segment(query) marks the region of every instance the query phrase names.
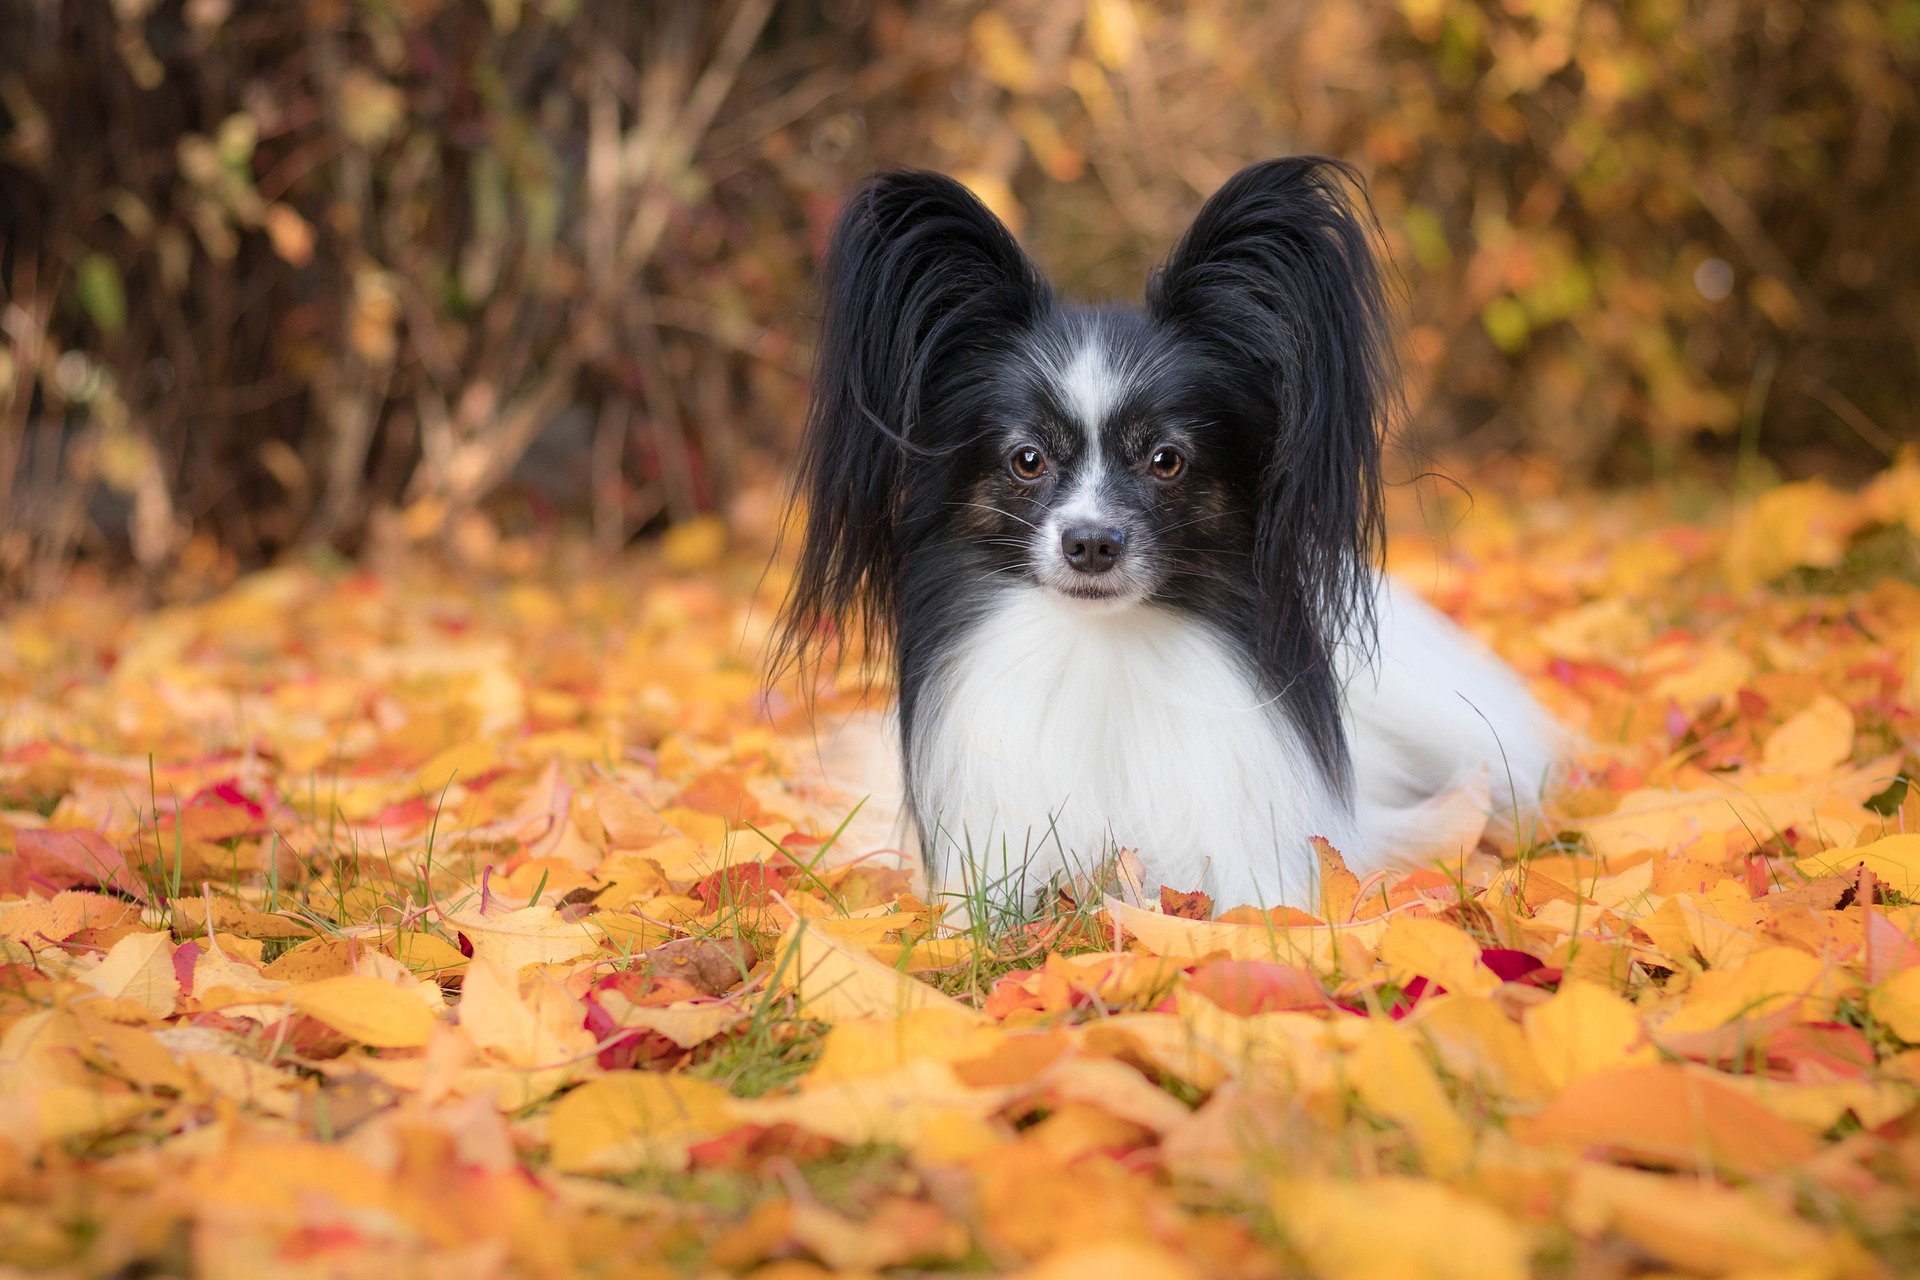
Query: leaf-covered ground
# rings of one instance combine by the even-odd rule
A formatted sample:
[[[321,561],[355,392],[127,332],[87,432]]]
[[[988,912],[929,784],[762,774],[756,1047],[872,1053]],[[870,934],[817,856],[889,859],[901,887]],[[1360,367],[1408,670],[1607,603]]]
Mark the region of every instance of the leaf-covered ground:
[[[793,691],[763,699],[755,661],[781,581],[755,538],[729,553],[699,524],[617,575],[505,557],[525,572],[480,585],[415,565],[381,574],[281,568],[196,603],[141,610],[128,592],[85,583],[0,625],[0,842],[0,1264],[74,1275],[854,1275],[954,1269],[1055,1277],[1315,1275],[1329,1277],[1893,1276],[1920,1267],[1920,805],[1903,784],[1920,751],[1920,467],[1904,464],[1857,494],[1789,485],[1737,505],[1678,492],[1577,500],[1522,478],[1428,510],[1430,538],[1408,502],[1391,558],[1412,583],[1510,657],[1584,745],[1541,821],[1490,820],[1476,849],[1447,863],[1357,881],[1328,849],[1320,913],[1272,912],[1169,891],[1143,903],[1127,867],[1044,908],[981,901],[957,929],[890,855],[833,841],[856,799],[821,784]]]

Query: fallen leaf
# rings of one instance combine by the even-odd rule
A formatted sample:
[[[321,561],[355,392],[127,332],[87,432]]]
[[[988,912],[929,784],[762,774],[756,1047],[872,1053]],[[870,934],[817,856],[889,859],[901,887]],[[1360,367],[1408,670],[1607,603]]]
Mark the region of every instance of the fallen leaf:
[[[1121,934],[1159,955],[1177,959],[1201,960],[1221,953],[1230,958],[1305,966],[1317,970],[1333,968],[1339,940],[1346,939],[1370,953],[1386,927],[1386,921],[1377,919],[1353,924],[1295,928],[1185,920],[1129,906],[1110,896],[1105,905]]]
[[[1824,1233],[1752,1196],[1695,1176],[1676,1177],[1583,1162],[1575,1172],[1567,1212],[1570,1225],[1585,1236],[1613,1230],[1664,1263],[1691,1272],[1710,1275],[1747,1274],[1811,1267],[1809,1274],[1834,1274],[1830,1266],[1839,1256]]]
[[[1908,1044],[1920,1044],[1920,968],[1908,968],[1874,988],[1868,995],[1868,1006],[1871,1016]]]
[[[1539,1065],[1552,1085],[1563,1087],[1586,1076],[1626,1064],[1652,1062],[1658,1055],[1647,1038],[1635,1007],[1603,987],[1586,981],[1567,982],[1547,1003],[1526,1010],[1524,1018],[1525,1035]]]
[[[1906,896],[1920,896],[1920,834],[1911,833],[1888,836],[1856,848],[1828,850],[1800,861],[1800,870],[1811,876],[1844,876],[1858,866],[1867,866],[1880,881]]]
[[[528,965],[568,961],[598,950],[599,934],[585,922],[565,919],[553,906],[538,905],[489,915],[476,910],[447,914],[444,921],[470,943],[474,962],[486,962],[512,974]]]
[[[1353,1087],[1368,1109],[1406,1126],[1426,1168],[1437,1176],[1452,1177],[1466,1169],[1473,1149],[1473,1133],[1452,1106],[1440,1082],[1403,1025],[1384,1019],[1373,1019],[1353,1055],[1347,1071]]]
[[[1379,958],[1402,984],[1418,975],[1453,992],[1485,997],[1500,985],[1500,979],[1480,962],[1481,947],[1469,935],[1436,919],[1403,915],[1392,920],[1378,941]]]
[[[1846,705],[1830,695],[1822,694],[1806,708],[1771,733],[1763,745],[1762,766],[1770,771],[1796,777],[1816,777],[1830,772],[1845,762],[1852,753],[1855,727],[1854,717]]]
[[[841,941],[801,919],[782,938],[771,961],[774,980],[781,989],[793,991],[803,1013],[828,1021],[856,1018],[884,1018],[924,1009],[945,1009],[960,1017],[978,1019],[980,1015],[928,986],[878,962],[864,950]]]
[[[114,944],[99,967],[84,976],[82,981],[106,998],[133,1002],[158,1019],[170,1016],[176,1008],[179,984],[172,963],[172,939],[167,933],[132,933]]]
[[[1321,917],[1332,924],[1349,920],[1359,888],[1359,879],[1350,869],[1340,851],[1324,838],[1313,837],[1311,842],[1316,856]]]
[[[625,1072],[593,1080],[567,1094],[553,1108],[548,1127],[554,1167],[565,1173],[621,1173],[644,1169],[684,1169],[689,1161],[689,1148],[699,1140],[727,1131],[739,1123],[734,1102],[717,1086],[684,1076]]]
[[[1522,1280],[1529,1275],[1530,1248],[1525,1232],[1494,1208],[1444,1185],[1405,1178],[1378,1177],[1351,1182],[1317,1179],[1284,1180],[1276,1186],[1272,1198],[1273,1211],[1316,1276],[1332,1280]]]
[[[544,977],[532,980],[532,997],[523,999],[511,974],[492,962],[475,961],[467,970],[458,1011],[460,1027],[474,1044],[512,1066],[522,1068],[562,1067],[577,1064],[593,1050],[594,1038],[583,1026],[584,1012],[579,1002]]]
[[[1515,1120],[1513,1130],[1524,1142],[1584,1149],[1602,1147],[1630,1160],[1685,1169],[1721,1168],[1750,1177],[1782,1172],[1812,1157],[1816,1141],[1802,1130],[1698,1072],[1668,1064],[1615,1067],[1574,1080],[1536,1116]]]
[[[417,995],[377,978],[350,974],[298,984],[287,997],[292,1007],[355,1040],[375,1048],[412,1048],[427,1044],[438,1021]]]
[[[147,901],[147,887],[128,866],[120,850],[96,832],[85,830],[26,829],[15,833],[14,855],[25,875],[63,889],[84,885],[112,889],[142,902]]]

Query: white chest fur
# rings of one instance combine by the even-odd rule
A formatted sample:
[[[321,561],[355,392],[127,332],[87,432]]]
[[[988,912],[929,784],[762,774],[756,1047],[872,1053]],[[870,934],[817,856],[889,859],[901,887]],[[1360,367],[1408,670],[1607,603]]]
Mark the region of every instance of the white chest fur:
[[[1221,904],[1309,905],[1315,890],[1310,835],[1351,842],[1352,818],[1329,793],[1285,718],[1260,693],[1233,649],[1203,624],[1165,610],[1135,606],[1105,613],[1038,589],[1009,590],[960,645],[927,694],[911,747],[914,799],[932,837],[931,868],[935,885],[952,892],[983,881],[999,894],[1040,889],[1052,875],[1092,867],[1116,846],[1138,850],[1151,880],[1182,890],[1204,888]]]

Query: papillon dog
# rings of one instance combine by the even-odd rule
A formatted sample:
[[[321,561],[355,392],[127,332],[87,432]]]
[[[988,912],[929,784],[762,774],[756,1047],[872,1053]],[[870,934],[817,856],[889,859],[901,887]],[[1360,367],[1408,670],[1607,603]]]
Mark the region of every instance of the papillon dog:
[[[904,806],[935,888],[1038,890],[1131,848],[1153,884],[1207,891],[1218,905],[1315,905],[1317,835],[1360,871],[1428,843],[1435,799],[1478,773],[1506,803],[1525,808],[1557,756],[1557,732],[1516,676],[1449,621],[1375,569],[1384,538],[1382,440],[1397,392],[1387,291],[1372,247],[1378,230],[1356,174],[1339,161],[1303,156],[1251,165],[1214,194],[1148,285],[1143,307],[1083,306],[1059,299],[1007,229],[963,184],[931,171],[884,172],[867,180],[841,213],[824,262],[824,318],[796,485],[807,523],[780,629],[783,656],[803,661],[855,633],[891,662],[897,690],[897,747]]]

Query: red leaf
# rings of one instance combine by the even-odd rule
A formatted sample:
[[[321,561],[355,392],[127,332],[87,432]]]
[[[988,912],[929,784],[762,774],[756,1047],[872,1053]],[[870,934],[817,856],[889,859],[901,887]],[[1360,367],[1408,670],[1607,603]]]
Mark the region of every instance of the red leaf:
[[[712,912],[724,904],[739,907],[757,907],[766,905],[771,894],[785,892],[787,885],[786,874],[762,862],[735,864],[715,872],[694,883],[690,892],[700,899],[705,909]]]
[[[198,960],[203,948],[199,941],[191,940],[180,944],[172,953],[172,964],[182,998],[193,996],[194,975]]]
[[[16,833],[15,858],[29,876],[64,889],[84,885],[119,891],[141,902],[147,901],[147,890],[127,865],[120,851],[95,831],[27,829]]]
[[[1505,948],[1482,948],[1480,961],[1504,981],[1518,981],[1544,966],[1544,962],[1526,952]]]

